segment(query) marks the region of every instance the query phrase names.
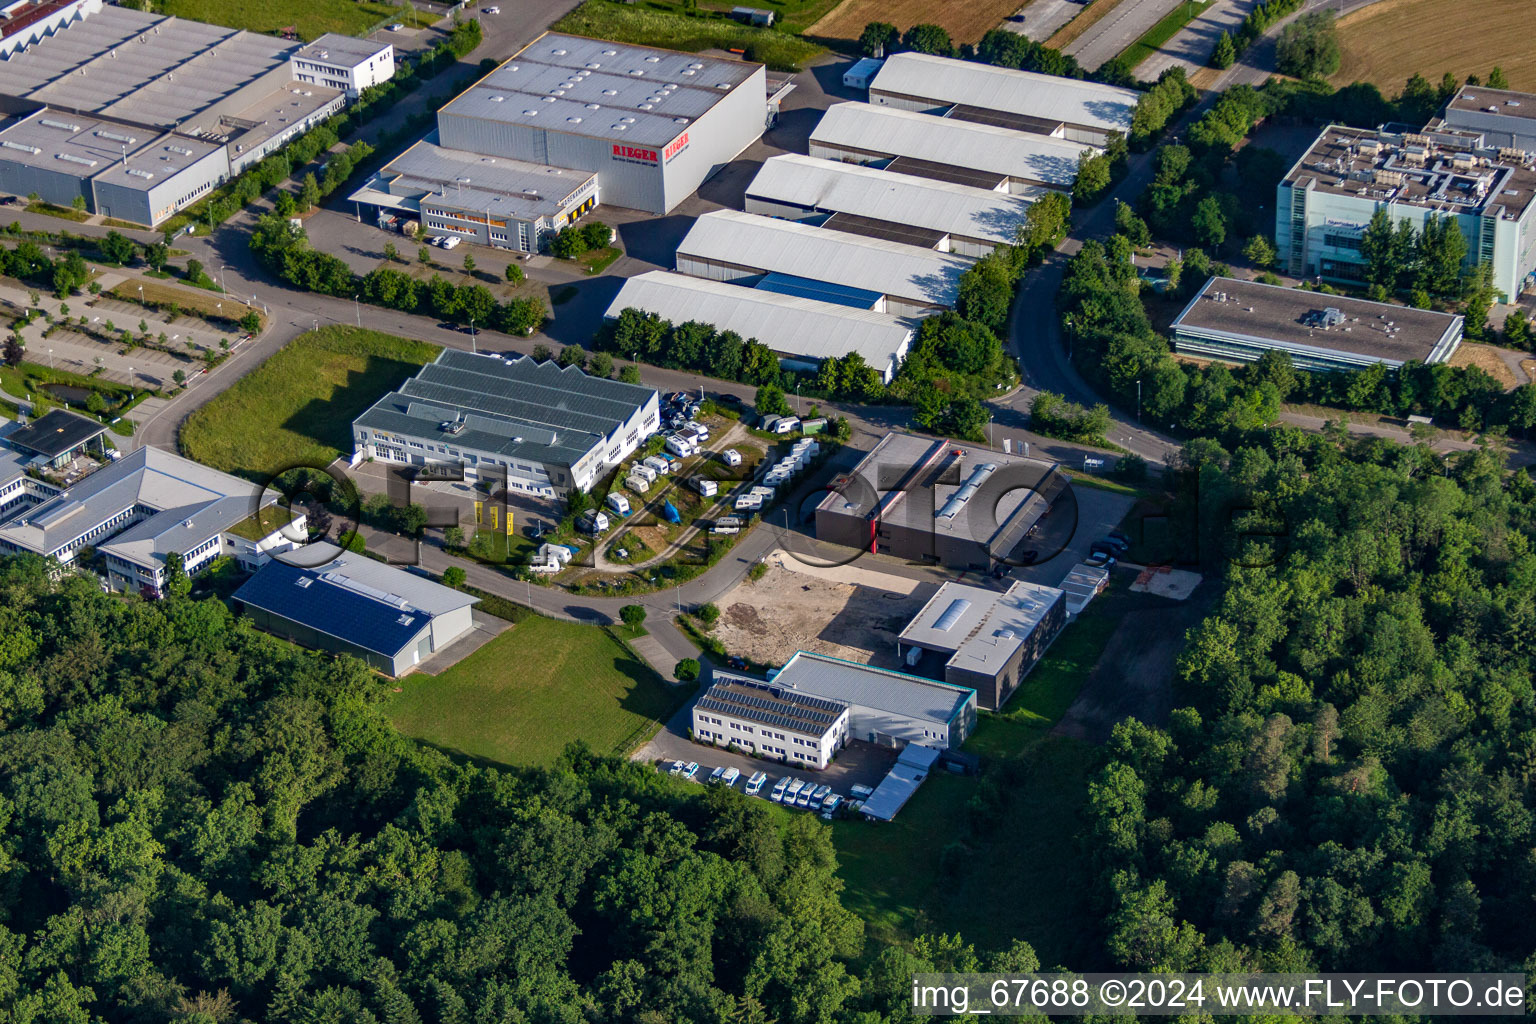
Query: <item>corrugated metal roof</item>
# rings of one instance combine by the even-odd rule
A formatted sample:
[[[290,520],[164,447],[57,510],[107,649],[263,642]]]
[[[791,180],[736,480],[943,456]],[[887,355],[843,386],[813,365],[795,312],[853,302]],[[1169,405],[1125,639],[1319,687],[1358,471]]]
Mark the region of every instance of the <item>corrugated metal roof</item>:
[[[786,295],[796,296],[864,310],[872,310],[884,296],[880,293],[786,274],[770,273],[755,285],[755,289]]]
[[[1029,181],[1067,188],[1075,181],[1080,153],[1093,147],[1044,136],[1021,133],[979,124],[856,102],[844,102],[830,106],[809,138],[812,146],[845,147],[888,157],[903,156],[998,173]]]
[[[757,340],[782,355],[804,357],[818,360],[859,352],[870,366],[883,373],[892,372],[914,334],[914,325],[904,318],[662,271],[654,271],[627,279],[606,314],[614,319],[627,307],[648,311],[674,323],[698,321]]]
[[[954,104],[964,104],[1127,133],[1140,93],[1130,89],[918,53],[904,52],[889,57],[869,86],[871,93],[886,92],[931,99]]]
[[[596,176],[593,172],[529,163],[513,159],[449,149],[424,140],[415,144],[380,170],[373,180],[393,195],[410,195],[417,198],[431,197],[431,206],[484,214],[488,211],[524,217],[556,214],[562,210],[568,200]]]
[[[793,221],[721,209],[700,216],[677,248],[679,260],[685,255],[838,284],[947,308],[954,306],[960,278],[971,265],[970,260],[898,243],[810,226]]]
[[[866,707],[915,720],[926,721],[946,726],[969,704],[975,700],[975,691],[895,671],[847,661],[805,651],[798,651],[773,679],[774,683],[845,704]]]

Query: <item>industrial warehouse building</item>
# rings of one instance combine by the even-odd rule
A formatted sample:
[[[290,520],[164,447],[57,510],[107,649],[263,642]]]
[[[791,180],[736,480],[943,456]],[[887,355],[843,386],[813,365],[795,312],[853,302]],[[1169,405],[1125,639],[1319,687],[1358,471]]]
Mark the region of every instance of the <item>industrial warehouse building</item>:
[[[824,769],[847,741],[849,733],[849,705],[802,692],[774,683],[721,675],[691,709],[694,740],[723,747],[733,745],[743,750],[807,768]]]
[[[834,479],[815,512],[816,535],[819,540],[877,553],[964,569],[988,570],[999,564],[1018,564],[1028,537],[1049,513],[1058,496],[1069,486],[1056,464],[1009,455],[946,440],[934,440],[901,433],[889,433],[849,472]]]
[[[446,349],[416,376],[383,397],[353,422],[354,459],[374,458],[397,464],[462,468],[464,479],[503,483],[510,490],[551,498],[563,496],[573,488],[588,490],[659,427],[658,395],[654,389],[588,375],[580,369],[525,357],[505,357]]]
[[[1308,370],[1356,370],[1380,363],[1394,370],[1411,360],[1423,363],[1448,362],[1462,340],[1463,316],[1229,278],[1211,277],[1169,327],[1178,352],[1241,363],[1254,361],[1267,351],[1285,352],[1296,367]]]
[[[327,544],[333,558],[309,568],[277,560],[270,561],[232,595],[258,628],[311,648],[355,655],[377,670],[398,678],[473,629],[473,606],[479,599],[409,572]]]
[[[827,284],[840,289],[831,300],[855,308],[903,316],[921,316],[954,307],[961,277],[971,265],[968,260],[882,239],[806,225],[792,221],[721,209],[699,217],[677,248],[676,270],[694,277],[752,285],[757,288],[810,298],[828,298]]]
[[[79,197],[93,213],[154,226],[344,107],[349,89],[322,84],[316,72],[300,71],[298,54],[309,48],[261,35],[109,6],[87,18],[73,21],[0,63],[0,110],[14,118],[0,130],[0,189],[19,195],[33,194],[67,208]],[[394,73],[392,46],[325,36],[336,41],[326,78],[355,85]]]
[[[876,165],[897,172],[1015,194],[1033,195],[1040,186],[1068,191],[1075,181],[1080,155],[1091,148],[1085,144],[978,123],[856,102],[836,103],[825,112],[810,136],[809,156],[831,160]]]
[[[251,569],[265,562],[273,553],[289,550],[302,538],[304,521],[282,511],[268,512],[278,498],[257,485],[147,445],[63,488],[25,475],[21,461],[0,460],[0,553],[31,552],[69,564],[84,548],[93,547],[105,562],[107,583],[112,589],[158,595],[164,586],[167,555],[181,554],[187,574],[194,574],[219,557],[227,554]]]
[[[1521,148],[1488,148],[1478,135],[1461,132],[1394,133],[1330,125],[1277,185],[1276,236],[1278,261],[1288,274],[1357,283],[1363,279],[1366,262],[1361,250],[1363,232],[1378,208],[1386,209],[1394,224],[1408,223],[1420,232],[1430,217],[1445,217],[1455,223],[1467,241],[1466,265],[1488,264],[1494,289],[1507,297],[1518,296],[1536,268],[1536,154]]]
[[[1481,134],[1483,146],[1536,151],[1536,94],[1494,89],[1481,86],[1465,85],[1448,103],[1439,126],[1448,129]]]
[[[1059,589],[1017,580],[1004,592],[950,582],[944,583],[901,633],[897,649],[906,664],[916,667],[926,656],[923,652],[934,652],[942,659],[944,681],[976,690],[979,706],[995,711],[1005,704],[1068,621],[1066,595]]]
[[[768,158],[745,191],[745,212],[814,223],[825,228],[891,240],[968,257],[982,257],[1000,245],[1014,244],[1018,228],[1025,222],[1032,196],[1011,195],[954,183],[796,154],[786,154]]]
[[[455,236],[484,245],[535,254],[544,239],[597,205],[597,177],[595,173],[446,149],[436,144],[433,134],[381,168],[369,182],[349,197],[355,204],[372,208],[381,227],[402,226],[407,222],[418,221],[430,236]]]
[[[696,321],[761,342],[781,357],[784,366],[796,369],[814,369],[825,359],[857,353],[889,383],[893,379],[915,336],[915,324],[908,319],[828,301],[655,270],[626,280],[605,314],[607,319],[614,320],[627,308],[639,309],[675,324]]]
[[[439,144],[448,149],[596,173],[600,202],[660,214],[668,212],[763,134],[770,108],[765,69],[759,64],[552,33],[540,37],[441,109],[437,119]]]
[[[959,748],[975,728],[977,703],[975,690],[908,674],[800,650],[773,676],[772,684],[846,706],[848,738],[896,747],[914,743],[941,749]]]
[[[1003,68],[982,63],[904,51],[888,58],[868,86],[870,104],[944,116],[1028,132],[1035,132],[1099,147],[1106,145],[1112,133],[1128,136],[1140,92],[1082,80]]]
[[[100,11],[104,0],[13,0],[0,9],[0,57],[9,57],[12,53],[44,38],[70,23]]]

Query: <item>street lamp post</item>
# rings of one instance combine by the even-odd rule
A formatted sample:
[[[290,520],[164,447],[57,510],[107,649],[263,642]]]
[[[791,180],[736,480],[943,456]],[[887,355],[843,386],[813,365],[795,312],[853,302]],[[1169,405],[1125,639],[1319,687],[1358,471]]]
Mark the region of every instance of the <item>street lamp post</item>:
[[[49,347],[48,352],[50,359],[50,370],[54,370],[53,348]]]
[[[1137,390],[1137,422],[1140,423],[1141,413],[1141,382],[1138,378],[1136,382]]]
[[[993,435],[992,431],[993,415],[989,412],[988,421],[988,446],[989,448],[993,447]]]
[[[219,285],[221,293],[226,291],[224,272],[227,268],[227,265],[221,265],[218,272],[219,278]]]
[[[356,323],[359,328],[361,327],[360,310],[360,306],[358,296],[354,294],[354,302]]]
[[[313,329],[317,331],[318,329],[318,318],[312,318]]]
[[[472,317],[469,321],[469,325],[471,330],[472,353],[477,354],[476,336],[474,319]]]

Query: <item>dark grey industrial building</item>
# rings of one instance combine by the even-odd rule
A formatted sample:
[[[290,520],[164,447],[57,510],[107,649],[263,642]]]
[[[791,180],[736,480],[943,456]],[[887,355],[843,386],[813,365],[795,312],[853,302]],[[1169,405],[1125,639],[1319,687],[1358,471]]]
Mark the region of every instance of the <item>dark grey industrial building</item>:
[[[957,442],[893,433],[887,434],[853,470],[833,480],[815,512],[816,532],[819,540],[906,559],[980,571],[1015,561],[1028,546],[1027,539],[1069,483],[1054,463],[1009,455]]]
[[[976,690],[978,706],[993,710],[1003,707],[1067,622],[1067,604],[1063,590],[1016,580],[1005,592],[950,582],[943,585],[902,632],[897,649],[906,664],[917,669],[927,657],[923,652],[935,652],[943,663],[942,676],[947,683]]]

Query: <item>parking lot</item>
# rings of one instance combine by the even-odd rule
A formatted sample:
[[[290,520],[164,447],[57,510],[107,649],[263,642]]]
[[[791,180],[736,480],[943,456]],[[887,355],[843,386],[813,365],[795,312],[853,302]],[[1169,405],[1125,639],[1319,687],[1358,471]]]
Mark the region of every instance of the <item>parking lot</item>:
[[[826,785],[847,800],[854,785],[877,786],[895,762],[898,751],[861,741],[850,741],[828,768],[820,772],[806,768],[795,769],[778,763],[695,743],[670,729],[661,731],[642,751],[643,758],[658,764],[659,770],[668,771],[672,761],[696,762],[701,766],[693,781],[705,785],[714,767],[737,768],[741,774],[734,785],[742,791],[753,772],[763,771],[769,776],[758,796],[768,800],[773,786],[783,777],[798,778],[817,785]]]

